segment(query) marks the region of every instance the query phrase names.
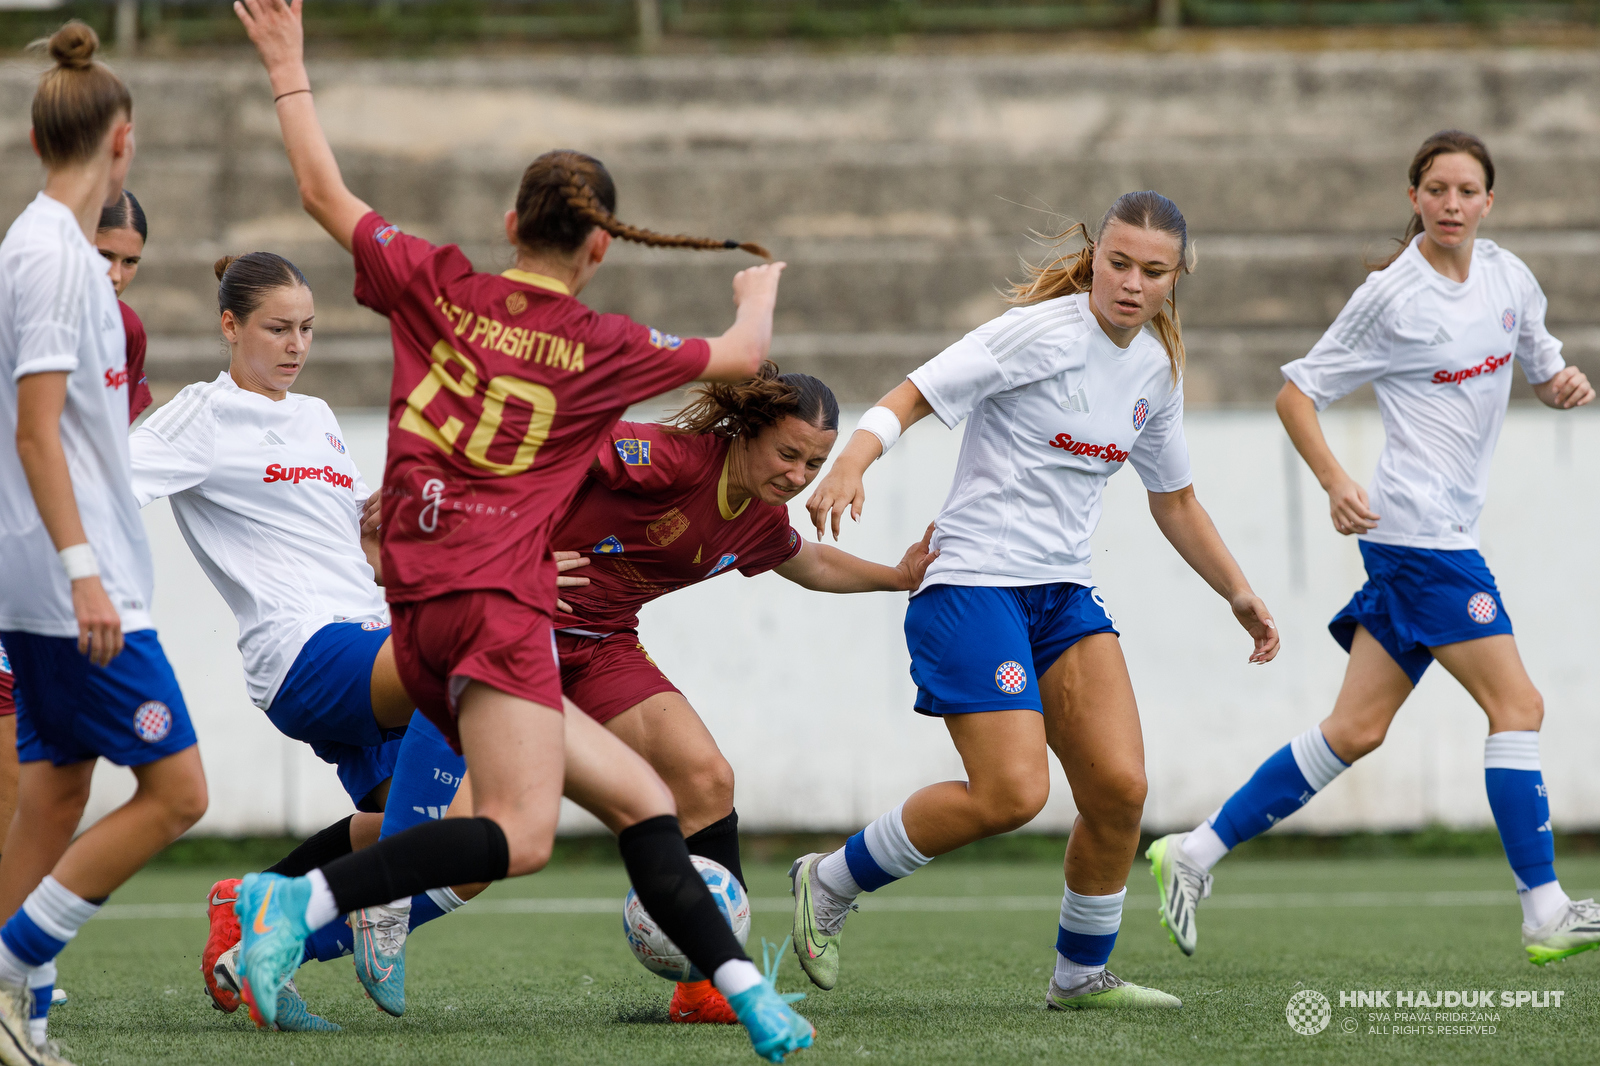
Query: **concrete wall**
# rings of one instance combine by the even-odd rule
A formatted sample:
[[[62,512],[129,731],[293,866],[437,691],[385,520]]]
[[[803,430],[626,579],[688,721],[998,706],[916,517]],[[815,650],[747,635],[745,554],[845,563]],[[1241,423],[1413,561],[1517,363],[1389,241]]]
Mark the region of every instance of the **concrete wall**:
[[[1331,532],[1322,495],[1268,412],[1199,412],[1187,419],[1198,493],[1282,628],[1283,652],[1267,667],[1248,667],[1249,642],[1218,598],[1188,569],[1153,527],[1137,477],[1126,471],[1111,480],[1095,550],[1096,579],[1119,624],[1144,723],[1150,790],[1145,819],[1153,829],[1189,825],[1211,812],[1268,754],[1326,715],[1346,663],[1324,624],[1364,580],[1356,544]],[[773,574],[746,580],[735,573],[666,597],[644,612],[640,639],[704,717],[735,768],[741,821],[756,830],[857,828],[925,783],[964,776],[942,726],[912,712],[901,595],[826,596],[807,592]],[[1520,649],[1548,704],[1542,752],[1555,824],[1564,828],[1600,828],[1600,667],[1593,650],[1600,627],[1600,578],[1585,547],[1600,519],[1600,415],[1517,408],[1510,413],[1496,461],[1482,544],[1517,628]],[[245,696],[233,618],[192,560],[163,502],[145,511],[156,554],[158,625],[197,722],[213,803],[198,832],[311,832],[351,810],[330,768],[276,732]],[[1483,715],[1454,681],[1434,666],[1400,714],[1385,746],[1335,782],[1292,826],[1320,830],[1492,824],[1482,785]],[[892,563],[935,515],[945,493],[961,435],[931,424],[917,427],[871,476],[864,521],[846,529],[844,548]],[[1348,407],[1325,415],[1329,440],[1356,476],[1369,477],[1383,439],[1375,410]],[[370,482],[381,473],[385,426],[376,412],[345,412],[343,437]],[[1070,794],[1058,769],[1050,803],[1034,828],[1065,830],[1074,816]],[[131,776],[102,767],[91,818],[129,793]],[[594,828],[593,821],[569,809],[563,824],[568,831]]]
[[[1201,269],[1179,289],[1193,357],[1187,394],[1195,406],[1262,401],[1279,387],[1275,365],[1304,351],[1363,277],[1362,254],[1378,254],[1406,222],[1404,167],[1422,136],[1449,125],[1480,131],[1499,160],[1498,203],[1484,232],[1526,257],[1550,294],[1552,323],[1578,361],[1600,371],[1600,57],[1593,52],[1507,51],[939,56],[487,59],[321,62],[311,69],[321,112],[352,188],[410,230],[464,247],[485,270],[508,264],[500,220],[527,160],[550,147],[578,147],[606,158],[619,180],[621,217],[656,229],[762,240],[788,261],[775,351],[786,367],[821,373],[846,395],[868,401],[955,336],[1000,310],[994,289],[1027,253],[1026,230],[1050,225],[1042,207],[1094,219],[1125,189],[1157,187],[1184,207],[1201,251]],[[135,92],[140,152],[130,184],[149,207],[153,238],[130,298],[152,331],[151,372],[165,390],[215,373],[213,259],[261,247],[284,252],[302,265],[318,290],[320,347],[303,386],[343,405],[382,405],[388,384],[384,322],[352,304],[349,260],[299,211],[260,66],[247,53],[226,61],[120,63]],[[670,253],[621,246],[586,296],[599,308],[626,311],[676,333],[720,331],[730,319],[729,276],[749,259],[738,253]],[[0,215],[17,211],[39,184],[26,139],[31,65],[0,64]]]

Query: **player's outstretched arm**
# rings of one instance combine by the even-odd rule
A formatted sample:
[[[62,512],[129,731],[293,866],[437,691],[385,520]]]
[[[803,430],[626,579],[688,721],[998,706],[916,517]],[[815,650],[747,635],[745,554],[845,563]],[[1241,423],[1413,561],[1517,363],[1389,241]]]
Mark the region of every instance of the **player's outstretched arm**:
[[[806,504],[820,541],[830,523],[834,540],[838,539],[842,515],[848,508],[854,521],[859,521],[865,502],[863,479],[866,469],[884,453],[883,442],[877,434],[864,429],[857,429],[829,471],[819,482]],[[886,409],[894,415],[902,432],[934,411],[915,383],[906,379],[882,398],[876,406]]]
[[[236,0],[233,6],[267,70],[283,137],[304,209],[347,251],[352,250],[355,224],[371,209],[347,189],[317,115],[304,60],[302,0],[286,4],[281,0]]]
[[[1220,595],[1227,600],[1237,619],[1255,641],[1249,662],[1264,663],[1274,658],[1279,648],[1279,636],[1267,606],[1252,590],[1237,563],[1222,540],[1207,512],[1198,501],[1191,485],[1172,492],[1148,494],[1151,512],[1159,528],[1188,564]]]
[[[1566,410],[1589,404],[1595,397],[1595,391],[1584,373],[1578,367],[1569,365],[1544,382],[1532,386],[1535,395],[1545,405],[1558,410]]]
[[[778,574],[810,590],[835,593],[851,593],[877,591],[915,591],[921,584],[928,567],[940,553],[929,548],[935,526],[930,524],[923,538],[909,547],[898,566],[891,567],[865,560],[830,546],[805,542],[796,557],[775,569]]]
[[[733,283],[736,321],[723,335],[708,340],[712,354],[705,370],[696,380],[729,383],[741,382],[755,375],[770,351],[773,329],[773,318],[779,281],[786,262],[775,262],[745,269],[734,276]]]
[[[62,371],[26,375],[17,382],[18,422],[16,441],[17,453],[39,513],[57,551],[73,548],[88,549],[88,542],[76,502],[71,477],[60,436],[60,419],[66,403],[68,374]],[[78,649],[103,668],[124,648],[120,619],[97,574],[70,580],[73,606],[79,629]]]
[[[1365,489],[1345,471],[1333,454],[1321,430],[1314,402],[1291,382],[1285,382],[1276,400],[1276,409],[1294,445],[1329,496],[1331,518],[1336,531],[1345,535],[1365,533],[1376,527],[1380,517],[1371,510]]]

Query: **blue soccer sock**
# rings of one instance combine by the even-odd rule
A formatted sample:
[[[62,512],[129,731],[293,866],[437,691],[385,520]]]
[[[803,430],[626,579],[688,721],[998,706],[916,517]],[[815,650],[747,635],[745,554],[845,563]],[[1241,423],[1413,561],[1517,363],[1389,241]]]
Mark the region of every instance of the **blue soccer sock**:
[[[1120,925],[1127,888],[1114,894],[1095,896],[1081,895],[1065,887],[1061,909],[1056,946],[1058,955],[1054,979],[1058,987],[1069,990],[1083,983],[1104,970],[1115,944]]]
[[[1485,741],[1485,781],[1489,803],[1524,907],[1525,917],[1533,926],[1541,925],[1567,901],[1565,893],[1546,889],[1535,893],[1531,891],[1557,882],[1553,864],[1553,840],[1547,791],[1543,781],[1539,752],[1539,734],[1535,731],[1509,731],[1492,734]]]
[[[911,843],[905,829],[902,816],[903,802],[849,838],[844,847],[824,857],[818,864],[818,877],[823,888],[839,899],[849,901],[863,891],[872,891],[915,872],[932,860]]]
[[[1348,767],[1331,749],[1319,728],[1314,727],[1291,741],[1268,758],[1248,781],[1207,822],[1227,850],[1258,835],[1298,810]]]
[[[99,904],[87,901],[70,892],[52,876],[47,875],[26,899],[23,905],[0,930],[0,979],[15,985],[26,984],[30,971],[52,961],[76,935],[79,928],[98,912]]]

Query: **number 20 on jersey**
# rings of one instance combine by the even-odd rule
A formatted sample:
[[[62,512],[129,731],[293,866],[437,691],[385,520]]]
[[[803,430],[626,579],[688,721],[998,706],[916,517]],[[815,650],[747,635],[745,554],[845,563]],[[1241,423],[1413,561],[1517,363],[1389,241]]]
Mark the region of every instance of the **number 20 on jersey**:
[[[480,400],[477,392],[481,374],[471,358],[441,339],[432,347],[429,371],[408,396],[398,428],[420,435],[449,456],[457,450],[466,423],[452,414],[436,422],[426,411],[444,389],[463,400],[468,411],[477,406],[477,421],[460,452],[475,466],[501,476],[511,476],[528,471],[547,438],[556,410],[556,398],[549,388],[512,375],[495,376],[486,383]],[[489,457],[489,449],[503,429],[506,402],[514,398],[530,408],[529,422],[509,462],[501,463]],[[452,364],[459,372],[459,378],[452,373]]]

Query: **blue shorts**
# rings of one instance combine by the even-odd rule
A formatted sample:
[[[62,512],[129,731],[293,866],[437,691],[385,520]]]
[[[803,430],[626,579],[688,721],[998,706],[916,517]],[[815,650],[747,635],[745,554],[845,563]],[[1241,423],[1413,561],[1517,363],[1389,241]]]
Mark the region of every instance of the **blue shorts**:
[[[371,702],[371,679],[374,662],[390,631],[387,626],[369,628],[373,623],[335,622],[322,627],[306,642],[290,669],[266,713],[283,735],[308,743],[319,758],[336,766],[341,783],[360,810],[379,811],[382,805],[368,802],[371,793],[393,774],[404,729],[385,730],[375,720]]]
[[[921,714],[938,715],[1021,709],[1043,710],[1037,681],[1069,647],[1090,634],[1118,632],[1096,589],[1069,582],[1017,587],[934,585],[912,598],[905,619],[905,634],[911,658],[911,675],[918,687],[915,708]]]
[[[18,760],[24,762],[48,760],[58,767],[102,757],[120,766],[141,766],[192,747],[196,739],[178,683],[153,629],[124,634],[124,649],[103,669],[78,652],[76,638],[45,636],[18,631],[0,633],[14,673]]]
[[[1358,624],[1367,629],[1416,685],[1433,660],[1430,648],[1514,631],[1493,577],[1479,551],[1420,549],[1361,541],[1359,546],[1369,579],[1328,625],[1332,636],[1348,653]]]

